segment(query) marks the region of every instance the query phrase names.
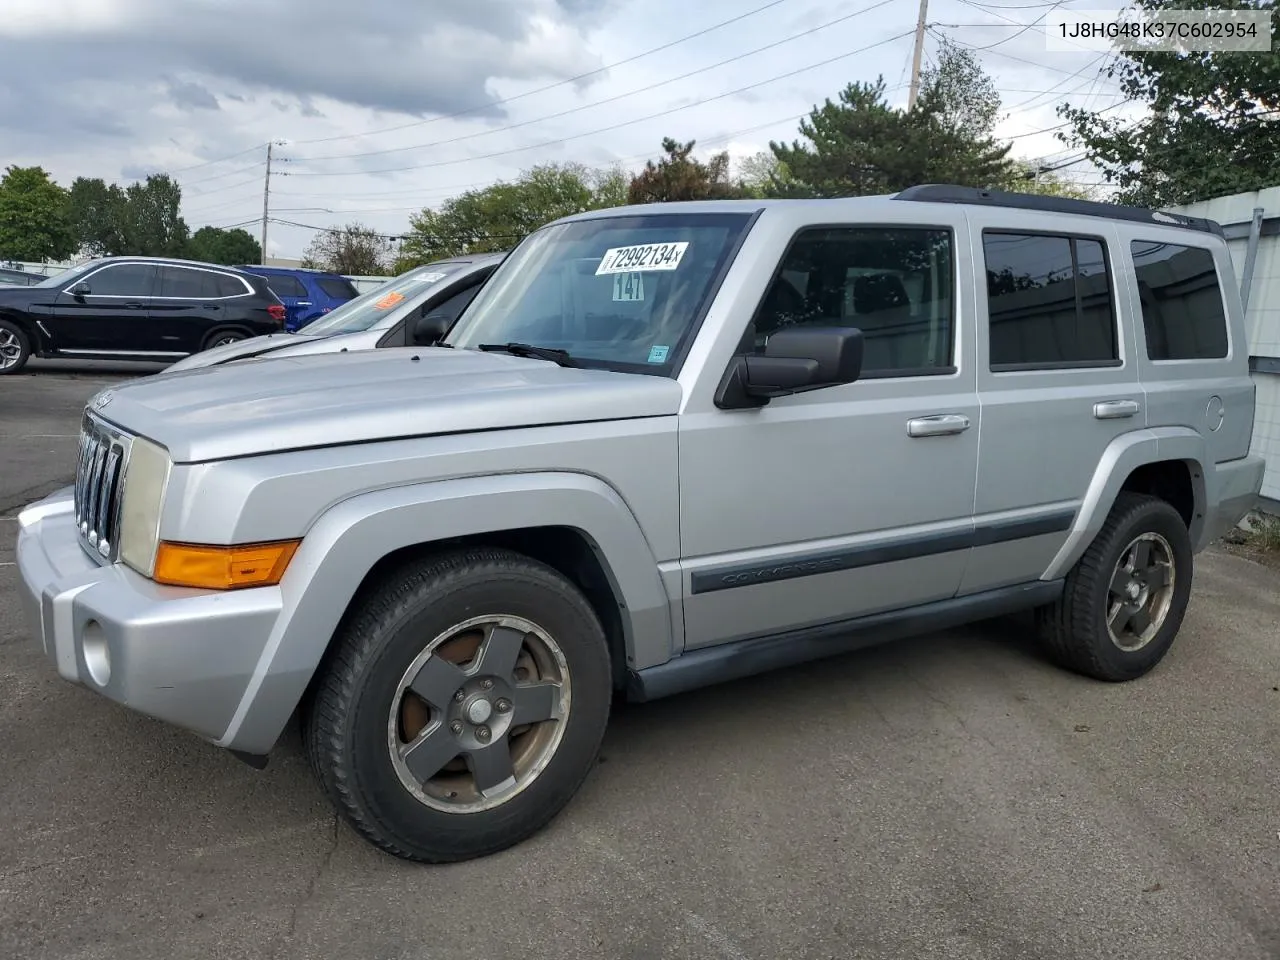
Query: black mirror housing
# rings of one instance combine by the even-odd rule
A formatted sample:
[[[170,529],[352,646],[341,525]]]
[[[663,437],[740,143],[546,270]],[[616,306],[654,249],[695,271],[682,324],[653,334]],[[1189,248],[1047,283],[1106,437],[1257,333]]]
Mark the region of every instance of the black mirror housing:
[[[82,297],[89,294],[91,290],[90,286],[84,281],[79,281],[72,286],[68,291],[72,296]]]
[[[728,409],[763,406],[772,398],[854,382],[860,375],[863,357],[863,340],[861,330],[849,327],[815,327],[784,329],[771,335],[762,354],[751,354],[738,357],[717,392],[715,400],[717,406]]]
[[[437,313],[420,316],[414,320],[411,332],[411,339],[414,345],[429,346],[439,342],[449,331],[453,323],[453,318],[446,314]]]

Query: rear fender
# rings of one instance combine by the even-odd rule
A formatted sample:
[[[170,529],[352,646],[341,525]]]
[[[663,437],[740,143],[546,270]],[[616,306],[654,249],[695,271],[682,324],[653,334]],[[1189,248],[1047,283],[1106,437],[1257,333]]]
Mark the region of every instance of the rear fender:
[[[1177,459],[1186,462],[1190,470],[1195,503],[1190,531],[1191,542],[1196,550],[1201,549],[1205,522],[1205,506],[1213,492],[1207,491],[1203,465],[1207,452],[1203,438],[1192,429],[1178,427],[1163,427],[1133,431],[1118,437],[1108,446],[1099,462],[1066,541],[1041,577],[1044,581],[1063,578],[1080,558],[1100,531],[1126,480],[1135,469],[1146,464]]]

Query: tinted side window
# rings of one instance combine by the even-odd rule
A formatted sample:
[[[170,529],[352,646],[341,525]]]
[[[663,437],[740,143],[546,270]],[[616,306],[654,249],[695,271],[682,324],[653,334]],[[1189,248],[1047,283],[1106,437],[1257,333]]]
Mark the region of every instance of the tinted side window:
[[[455,293],[445,300],[430,309],[429,314],[443,314],[456,319],[475,296],[480,288],[480,284],[475,284]]]
[[[225,274],[215,274],[217,297],[235,297],[244,295],[249,292],[244,281],[237,277]]]
[[[826,228],[803,231],[791,244],[778,275],[764,297],[755,317],[755,350],[762,353],[769,334],[796,324],[858,327],[864,338],[863,378],[951,372],[953,343],[953,248],[950,230],[918,227],[897,228]]]
[[[123,264],[104,268],[87,279],[92,296],[147,297],[153,296],[153,286],[156,270],[154,266],[146,264]]]
[[[316,280],[317,284],[326,295],[332,298],[342,300],[350,300],[359,295],[352,283],[344,278],[335,278],[323,277]]]
[[[988,295],[990,362],[992,370],[1117,363],[1118,353],[1114,308],[1104,243],[1094,239],[987,231],[983,236]]]
[[[306,288],[296,277],[288,275],[274,275],[266,278],[270,289],[279,297],[307,298],[308,294]]]
[[[1133,241],[1131,248],[1141,301],[1148,357],[1153,360],[1220,359],[1228,355],[1227,326],[1221,291],[1212,253],[1207,249],[1147,241]]]
[[[159,271],[159,279],[156,296],[166,298],[201,299],[216,296],[215,274],[178,267],[162,267]]]

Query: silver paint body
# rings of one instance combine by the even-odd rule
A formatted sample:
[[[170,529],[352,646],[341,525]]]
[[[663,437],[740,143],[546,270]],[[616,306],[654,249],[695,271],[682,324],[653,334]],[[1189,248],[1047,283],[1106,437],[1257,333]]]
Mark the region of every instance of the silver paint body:
[[[1226,246],[1219,238],[1188,230],[1057,214],[863,198],[842,201],[648,205],[643,213],[760,209],[675,378],[562,368],[546,361],[460,350],[404,348],[247,362],[150,377],[117,387],[101,418],[165,446],[174,461],[160,521],[160,539],[222,544],[302,537],[303,542],[279,586],[222,593],[159,586],[120,564],[102,565],[79,546],[66,489],[22,512],[17,551],[28,617],[62,676],[230,748],[265,754],[285,726],[363,575],[384,555],[410,545],[517,528],[556,526],[578,530],[598,554],[619,604],[628,669],[641,672],[698,649],[1064,575],[1097,533],[1129,471],[1147,462],[1184,459],[1197,477],[1193,543],[1199,550],[1239,520],[1256,501],[1264,466],[1249,450],[1255,407],[1241,312]],[[804,226],[866,223],[947,226],[956,232],[956,374],[863,381],[779,399],[757,410],[719,410],[713,395],[790,239]],[[1066,229],[1107,240],[1120,324],[1120,367],[994,374],[988,370],[981,228]],[[1211,248],[1222,279],[1231,346],[1226,360],[1151,364],[1145,356],[1139,299],[1127,254],[1130,237]],[[693,582],[830,551],[1065,517],[1053,532],[729,589],[693,590]],[[91,620],[111,649],[112,675],[99,684],[85,665],[84,639]],[[969,429],[932,436],[910,436],[907,420],[938,415],[967,417]],[[1132,400],[1133,416],[1097,420],[1094,404]],[[1213,396],[1226,408],[1220,427],[1206,422]]]

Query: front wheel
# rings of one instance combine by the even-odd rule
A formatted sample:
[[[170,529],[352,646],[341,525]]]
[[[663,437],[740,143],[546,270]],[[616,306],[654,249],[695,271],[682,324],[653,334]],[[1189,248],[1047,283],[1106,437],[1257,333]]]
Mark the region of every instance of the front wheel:
[[[1193,557],[1188,530],[1180,514],[1168,502],[1152,496],[1125,492],[1120,495],[1098,535],[1068,576],[1061,600],[1040,611],[1041,636],[1051,656],[1068,669],[1104,681],[1126,681],[1145,675],[1163,659],[1178,633],[1190,597]]]
[[[612,689],[609,653],[598,617],[580,592],[554,570],[515,553],[480,548],[443,555],[405,567],[362,602],[341,633],[316,688],[306,726],[308,753],[316,776],[346,820],[372,843],[399,857],[428,862],[458,861],[493,853],[524,840],[543,827],[568,803],[594,764],[607,721]]]
[[[24,331],[12,321],[0,320],[0,375],[17,373],[24,368],[30,355],[30,343]]]

